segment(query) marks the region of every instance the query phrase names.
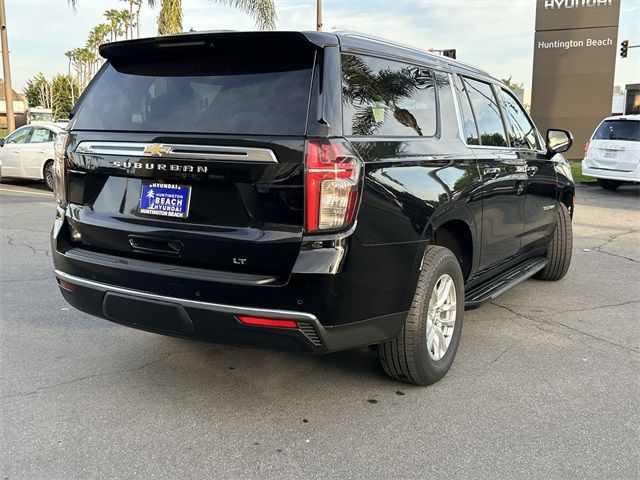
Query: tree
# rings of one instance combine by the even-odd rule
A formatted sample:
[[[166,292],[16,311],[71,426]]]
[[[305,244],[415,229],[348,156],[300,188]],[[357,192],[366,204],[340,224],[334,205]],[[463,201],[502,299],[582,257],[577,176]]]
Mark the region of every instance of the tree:
[[[97,60],[98,58],[98,50],[99,46],[107,41],[107,37],[110,35],[111,27],[107,24],[103,23],[94,27],[89,33],[85,47],[92,51]]]
[[[76,78],[78,82],[83,88],[88,84],[96,69],[97,59],[96,53],[90,48],[85,47],[73,50],[73,54],[74,66],[76,70]]]
[[[253,18],[258,28],[262,30],[271,30],[275,29],[276,15],[274,0],[212,0],[218,3],[236,8]],[[160,4],[160,13],[158,19],[158,33],[161,34],[181,32],[183,28],[182,23],[182,0],[147,0],[147,4],[153,8],[156,4]],[[69,4],[75,9],[79,0],[68,0]],[[139,20],[139,6],[136,16]],[[132,0],[136,5],[138,5],[137,0]]]
[[[23,92],[29,106],[42,106],[46,108],[52,108],[53,101],[51,93],[51,88],[50,84],[45,77],[43,73],[39,73],[39,74],[27,80],[25,88]]]
[[[71,70],[73,59],[73,50],[72,50],[65,52],[65,56],[69,57],[68,58],[68,75],[71,76]]]
[[[110,28],[110,40],[114,41],[118,39],[118,36],[123,35],[124,31],[122,27],[123,24],[121,16],[121,12],[115,9],[110,9],[104,12],[104,16],[107,20]]]
[[[128,16],[131,20],[129,24],[129,37],[134,38],[133,28],[135,25],[137,32],[137,37],[141,36],[140,35],[139,26],[139,14],[142,3],[142,0],[120,0],[129,4]],[[135,6],[135,12],[133,11]]]
[[[125,39],[133,38],[133,28],[135,24],[135,15],[131,12],[127,10],[121,10],[120,13],[120,18],[122,25],[124,31]]]
[[[50,81],[46,79],[42,73],[40,73],[27,81],[25,90],[23,92],[30,106],[41,106],[52,109],[54,118],[68,118],[71,110],[78,98],[81,92],[81,87],[78,83],[72,76],[59,74],[54,76]]]
[[[182,13],[181,0],[162,0],[162,5],[157,22],[159,35],[178,33],[182,31],[182,23],[183,17]]]
[[[53,77],[51,81],[51,88],[53,93],[54,103],[53,108],[54,118],[69,118],[70,112],[80,95],[81,91],[81,87],[72,76],[59,74]]]

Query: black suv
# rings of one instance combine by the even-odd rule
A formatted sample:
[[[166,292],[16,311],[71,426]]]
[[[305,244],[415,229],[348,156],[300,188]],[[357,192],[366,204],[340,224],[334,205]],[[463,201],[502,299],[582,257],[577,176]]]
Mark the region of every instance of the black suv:
[[[99,51],[107,60],[76,105],[67,133],[56,141],[56,195],[59,205],[52,236],[55,272],[63,297],[77,309],[115,322],[150,331],[223,343],[320,353],[377,344],[384,370],[396,379],[425,386],[443,377],[451,365],[460,341],[464,309],[476,307],[532,276],[554,281],[564,277],[571,259],[574,186],[567,161],[560,155],[573,143],[569,132],[550,129],[544,142],[519,102],[506,87],[483,71],[446,58],[359,34],[303,32],[207,32],[104,44]]]

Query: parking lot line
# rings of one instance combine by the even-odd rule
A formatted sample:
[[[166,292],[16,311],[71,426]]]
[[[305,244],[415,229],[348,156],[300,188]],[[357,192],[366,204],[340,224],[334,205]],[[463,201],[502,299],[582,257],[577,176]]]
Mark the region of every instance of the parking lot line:
[[[53,197],[53,193],[36,192],[20,190],[9,189],[5,188],[0,188],[0,191],[2,191],[21,194],[32,195],[38,195],[42,196]]]

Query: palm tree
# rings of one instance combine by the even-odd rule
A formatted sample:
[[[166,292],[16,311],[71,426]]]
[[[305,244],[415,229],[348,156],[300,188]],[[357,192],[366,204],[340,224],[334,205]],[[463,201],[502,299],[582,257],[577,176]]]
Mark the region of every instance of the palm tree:
[[[128,9],[129,17],[132,19],[129,24],[130,32],[130,38],[134,38],[134,34],[133,29],[134,25],[137,29],[137,37],[139,37],[139,12],[142,4],[142,0],[120,0],[129,4],[129,11]],[[134,13],[134,6],[136,7],[136,11]]]
[[[89,33],[86,44],[86,48],[92,52],[94,57],[94,66],[93,70],[96,70],[103,63],[99,54],[99,46],[104,43],[105,43],[111,31],[110,25],[103,23],[94,27]]]
[[[163,0],[157,22],[159,35],[178,33],[182,31],[182,22],[183,18],[181,0]],[[154,0],[149,0],[150,5],[156,1]]]
[[[110,34],[111,28],[108,24],[104,23],[102,23],[93,28],[95,29],[98,41],[98,45],[100,45],[107,42],[107,38]]]
[[[275,29],[276,15],[274,0],[211,0],[221,4],[234,7],[246,13],[253,18],[258,28],[262,30],[271,30]],[[158,34],[173,33],[177,33],[182,31],[182,0],[147,0],[147,4],[153,8],[156,4],[160,3],[161,8],[158,20]],[[78,0],[67,0],[75,8],[77,4]]]
[[[96,55],[90,48],[84,47],[86,48],[77,48],[71,51],[71,56],[74,60],[74,66],[77,72],[78,82],[83,87],[87,85],[93,74],[96,60]]]
[[[118,39],[118,36],[123,34],[121,12],[115,9],[110,9],[104,12],[104,17],[108,20],[109,24],[111,37],[111,41],[114,41]]]
[[[133,38],[133,27],[135,23],[135,15],[131,12],[123,9],[120,13],[120,19],[122,23],[124,29],[125,39]]]
[[[68,75],[71,76],[71,68],[73,60],[74,52],[74,50],[70,50],[70,51],[65,52],[65,56],[67,56],[68,60]]]

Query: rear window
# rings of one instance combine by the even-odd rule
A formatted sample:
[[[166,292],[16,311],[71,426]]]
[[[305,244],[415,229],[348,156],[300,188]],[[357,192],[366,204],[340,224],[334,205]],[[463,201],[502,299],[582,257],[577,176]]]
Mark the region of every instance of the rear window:
[[[247,53],[169,56],[161,56],[112,61],[99,76],[77,112],[74,128],[88,130],[239,134],[288,135],[304,134],[305,130],[314,58],[312,54],[292,51],[284,55],[269,56]]]
[[[636,141],[640,141],[640,121],[624,120],[607,120],[602,123],[595,132],[593,139],[596,140],[615,140]]]

